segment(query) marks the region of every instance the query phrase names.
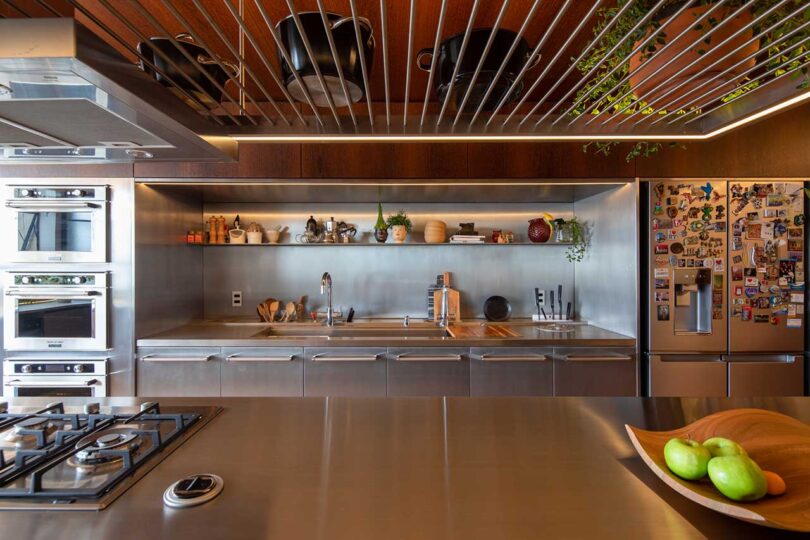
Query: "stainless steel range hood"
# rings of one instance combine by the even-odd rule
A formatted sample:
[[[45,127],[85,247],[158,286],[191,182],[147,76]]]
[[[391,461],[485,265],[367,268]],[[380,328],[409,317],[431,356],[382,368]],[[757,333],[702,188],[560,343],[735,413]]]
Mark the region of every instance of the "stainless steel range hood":
[[[236,144],[231,138],[201,135],[212,132],[213,126],[169,91],[124,58],[84,26],[69,18],[41,18],[37,19],[0,19],[0,162],[129,162],[142,160],[229,161],[235,156]]]

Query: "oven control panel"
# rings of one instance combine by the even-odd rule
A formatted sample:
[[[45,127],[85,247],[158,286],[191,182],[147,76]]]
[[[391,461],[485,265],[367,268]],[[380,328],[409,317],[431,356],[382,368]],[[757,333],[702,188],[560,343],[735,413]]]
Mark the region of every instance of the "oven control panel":
[[[106,186],[65,186],[61,187],[57,186],[13,186],[11,195],[13,199],[29,200],[33,199],[52,200],[82,200],[103,201],[107,199],[107,190]]]
[[[52,286],[75,285],[96,285],[96,274],[33,274],[29,275],[25,274],[14,275],[14,285],[19,285],[34,286],[39,285]]]
[[[62,362],[58,363],[14,363],[14,373],[21,374],[43,374],[88,373],[96,373],[96,367],[94,363],[79,363]]]

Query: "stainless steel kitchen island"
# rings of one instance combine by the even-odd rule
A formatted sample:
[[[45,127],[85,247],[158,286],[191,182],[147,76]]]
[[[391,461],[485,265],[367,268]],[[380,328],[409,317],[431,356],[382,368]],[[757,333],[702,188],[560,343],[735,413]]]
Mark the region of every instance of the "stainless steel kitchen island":
[[[706,537],[773,538],[788,534],[732,520],[692,503],[669,489],[644,465],[631,446],[623,427],[627,423],[651,429],[673,429],[717,410],[739,407],[764,407],[810,422],[810,401],[806,398],[718,399],[562,398],[258,399],[199,399],[161,399],[161,405],[219,405],[224,410],[103,511],[1,511],[0,526],[2,538],[232,538],[354,538],[699,538]],[[213,473],[224,478],[225,488],[217,498],[201,506],[179,510],[164,507],[162,496],[167,487],[180,478],[197,473]],[[101,405],[134,405],[144,399],[108,398]],[[20,399],[10,405],[45,405],[44,398]],[[66,405],[82,404],[87,400],[68,399]]]

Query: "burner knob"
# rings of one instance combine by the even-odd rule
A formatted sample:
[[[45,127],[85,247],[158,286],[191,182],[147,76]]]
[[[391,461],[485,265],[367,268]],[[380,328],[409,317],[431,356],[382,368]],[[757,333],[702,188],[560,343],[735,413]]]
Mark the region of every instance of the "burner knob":
[[[21,189],[20,192],[19,192],[22,197],[31,197],[33,196],[33,192],[31,190],[27,189]]]
[[[75,189],[68,192],[69,195],[75,197],[81,197],[85,195],[85,190]]]
[[[82,364],[77,364],[73,366],[73,372],[77,373],[81,373],[85,371],[85,366]]]
[[[100,405],[101,404],[93,402],[95,403],[89,403],[84,405],[84,413],[87,414],[98,414],[100,411]]]
[[[31,284],[33,280],[34,279],[30,276],[23,276],[20,281],[21,281],[22,284]]]
[[[32,373],[33,369],[34,368],[30,365],[28,364],[21,366],[21,372],[24,373]]]
[[[70,277],[70,282],[73,284],[77,285],[85,283],[86,279],[84,276],[75,276],[71,278]]]

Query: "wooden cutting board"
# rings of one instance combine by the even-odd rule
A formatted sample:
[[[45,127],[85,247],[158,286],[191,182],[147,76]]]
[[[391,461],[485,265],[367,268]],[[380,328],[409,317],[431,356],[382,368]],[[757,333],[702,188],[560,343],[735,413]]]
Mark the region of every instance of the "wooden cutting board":
[[[734,518],[764,526],[810,533],[810,446],[810,426],[796,419],[771,411],[756,409],[733,409],[712,414],[676,430],[655,432],[624,425],[632,443],[647,466],[672,489],[696,503]],[[755,502],[736,502],[726,498],[708,481],[690,482],[675,476],[666,465],[663,453],[664,446],[670,438],[679,437],[702,441],[715,436],[729,438],[740,444],[763,470],[770,470],[783,477],[787,485],[787,493],[777,497],[768,496]]]
[[[461,321],[460,298],[459,291],[450,288],[448,292],[448,310],[449,320],[456,321]],[[440,289],[434,291],[434,321],[440,321],[442,310],[442,290]],[[443,283],[450,286],[450,273],[446,271],[443,275]]]
[[[507,338],[520,337],[520,335],[507,326],[497,325],[476,326],[468,325],[449,325],[448,332],[455,338],[473,338],[477,337],[494,338]]]

